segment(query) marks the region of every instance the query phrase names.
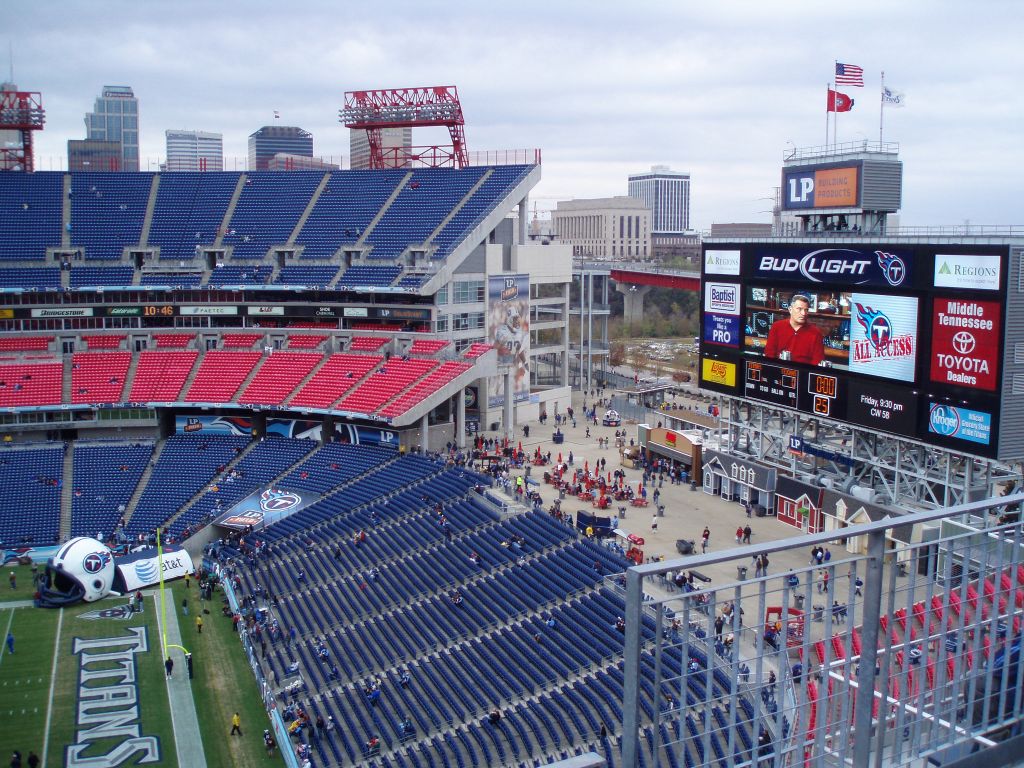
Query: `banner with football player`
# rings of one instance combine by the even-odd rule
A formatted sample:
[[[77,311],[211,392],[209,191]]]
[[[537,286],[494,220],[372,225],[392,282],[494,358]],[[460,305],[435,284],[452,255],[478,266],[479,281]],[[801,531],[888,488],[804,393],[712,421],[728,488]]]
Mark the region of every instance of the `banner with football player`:
[[[529,350],[530,344],[529,321],[529,274],[514,274],[491,277],[488,282],[487,325],[489,342],[496,347],[499,370],[511,365],[513,369],[513,402],[523,402],[529,399],[530,384],[529,375]],[[504,386],[503,375],[490,378],[488,386],[488,406],[492,408],[504,405]]]

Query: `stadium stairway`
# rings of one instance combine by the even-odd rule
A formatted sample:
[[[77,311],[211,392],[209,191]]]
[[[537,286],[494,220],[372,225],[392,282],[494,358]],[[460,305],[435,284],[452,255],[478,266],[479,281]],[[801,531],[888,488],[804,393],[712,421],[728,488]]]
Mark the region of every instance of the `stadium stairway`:
[[[426,239],[425,243],[429,246],[433,241],[444,229],[448,224],[476,194],[494,172],[493,169],[487,169],[472,187],[438,224]]]
[[[209,484],[202,487],[198,492],[184,504],[181,505],[177,512],[172,515],[165,520],[162,525],[163,528],[169,528],[181,517],[185,514],[201,500],[207,493],[209,488]],[[234,468],[258,445],[258,441],[251,441],[246,447],[232,458],[225,466],[223,475],[229,472]]]
[[[62,249],[69,249],[71,245],[71,232],[69,225],[71,220],[72,198],[71,194],[72,184],[72,178],[71,174],[65,174],[63,178],[62,205],[61,238],[61,243]]]
[[[330,172],[325,172],[320,182],[311,195],[307,205],[295,225],[286,243],[288,247],[293,247],[306,222],[312,213],[315,206],[330,180],[331,176]]]
[[[72,385],[72,354],[64,355],[62,370],[63,375],[61,397],[63,403],[71,403],[73,390]]]
[[[147,486],[166,444],[166,440],[159,440],[156,445],[152,454],[149,464],[143,472],[133,493],[126,505],[125,520],[125,527],[127,528],[135,509]]]
[[[261,355],[259,359],[246,376],[236,390],[230,399],[233,403],[243,394],[257,375],[264,362],[268,359],[269,355],[265,350]],[[188,391],[185,388],[183,392]]]
[[[248,178],[246,173],[241,173],[236,183],[236,185],[226,209],[215,238],[214,245],[217,249],[223,247],[223,241],[225,233],[229,231],[229,226],[242,193],[244,189]]]
[[[204,353],[201,352],[194,363],[179,392],[178,398],[184,400],[185,393],[189,391],[201,367]]]
[[[363,230],[356,243],[358,247],[365,247],[368,237],[372,234],[374,229],[379,222],[386,214],[399,195],[413,177],[413,172],[409,171],[397,184],[391,194]]]
[[[71,530],[74,479],[73,466],[73,450],[65,450],[62,478],[62,485],[60,499],[60,540],[65,541],[70,538]]]
[[[151,227],[155,210],[161,178],[161,174],[158,173],[153,175],[153,181],[151,187],[140,235],[140,247],[143,248],[147,247],[149,234]]]
[[[137,371],[140,358],[140,353],[131,353],[129,366],[124,377],[124,382],[122,390],[122,397],[126,398],[131,391]]]

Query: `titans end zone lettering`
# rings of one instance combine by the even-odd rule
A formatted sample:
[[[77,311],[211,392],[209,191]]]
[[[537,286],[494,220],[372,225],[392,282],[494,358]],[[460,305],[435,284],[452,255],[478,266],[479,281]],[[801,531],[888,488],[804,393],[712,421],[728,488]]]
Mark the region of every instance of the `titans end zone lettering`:
[[[136,654],[148,652],[145,627],[131,627],[121,637],[88,639],[73,638],[73,654],[80,657],[78,700],[76,715],[76,743],[65,747],[65,765],[69,768],[114,768],[129,762],[136,764],[158,763],[161,758],[159,739],[153,736],[141,736]],[[104,755],[85,755],[97,741],[119,739]]]

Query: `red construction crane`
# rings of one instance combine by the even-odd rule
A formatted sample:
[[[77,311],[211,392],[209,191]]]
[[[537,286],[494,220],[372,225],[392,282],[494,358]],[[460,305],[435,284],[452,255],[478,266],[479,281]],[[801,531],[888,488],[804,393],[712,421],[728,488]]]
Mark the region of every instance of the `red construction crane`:
[[[438,86],[345,92],[345,107],[339,111],[339,119],[348,128],[366,130],[370,151],[370,168],[395,168],[415,164],[430,167],[466,167],[468,163],[464,132],[464,119],[456,86]],[[445,126],[449,129],[452,145],[382,148],[381,130],[385,128]]]
[[[45,115],[42,105],[41,94],[37,92],[24,92],[12,90],[0,90],[0,131],[16,131],[20,133],[20,146],[4,146],[0,143],[0,171],[19,171],[32,172],[34,168],[33,141],[32,137],[33,131],[42,129],[45,121]]]

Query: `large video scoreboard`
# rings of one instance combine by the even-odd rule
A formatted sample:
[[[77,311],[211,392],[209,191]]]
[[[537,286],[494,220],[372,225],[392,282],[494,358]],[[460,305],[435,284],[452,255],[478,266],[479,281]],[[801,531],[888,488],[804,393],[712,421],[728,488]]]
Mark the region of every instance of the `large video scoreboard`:
[[[951,244],[844,243],[831,240],[781,243],[705,244],[703,252],[700,385],[705,388],[985,456],[996,456],[1000,416],[1000,387],[1006,313],[1008,246]]]

